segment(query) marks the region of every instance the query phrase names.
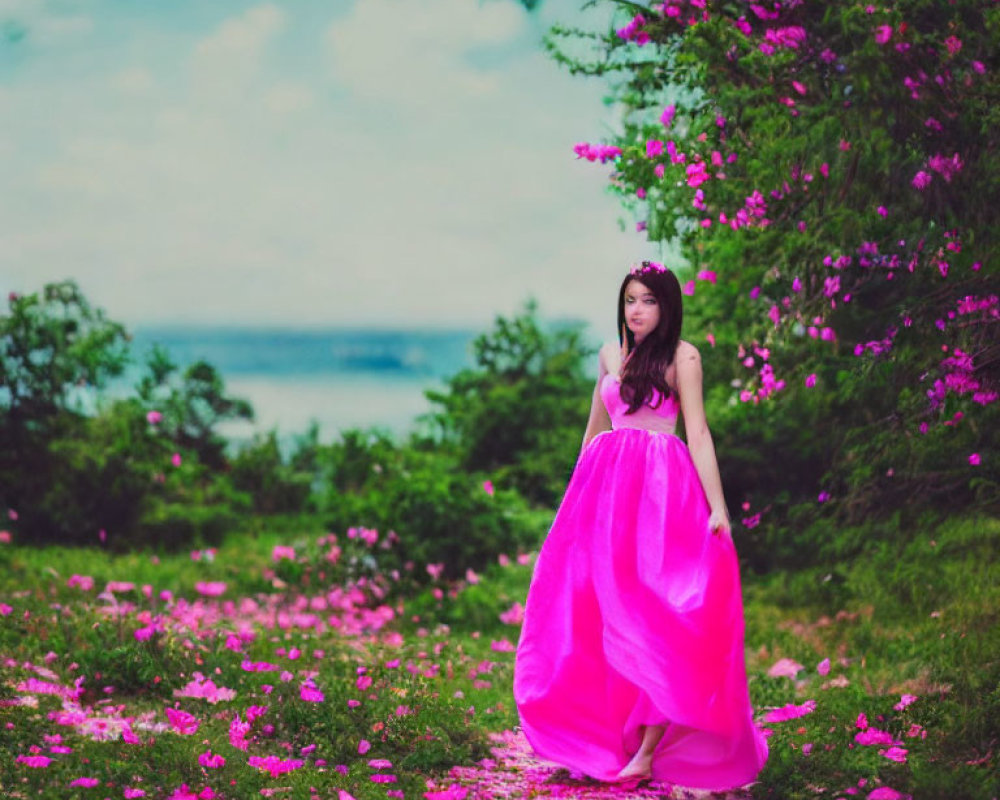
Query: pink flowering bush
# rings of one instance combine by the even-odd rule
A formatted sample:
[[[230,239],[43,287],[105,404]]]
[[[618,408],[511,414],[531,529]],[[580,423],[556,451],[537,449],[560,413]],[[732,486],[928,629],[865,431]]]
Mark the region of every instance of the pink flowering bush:
[[[679,278],[692,290],[685,299],[685,326],[714,342],[703,358],[713,435],[732,460],[723,482],[736,498],[782,494],[771,525],[783,526],[796,503],[814,511],[817,492],[831,492],[824,512],[849,522],[902,507],[953,509],[987,503],[1000,484],[996,453],[1000,428],[1000,310],[996,302],[1000,209],[984,202],[1000,166],[1000,119],[995,102],[1000,86],[990,55],[998,47],[991,3],[948,4],[929,15],[919,0],[865,8],[849,2],[815,4],[795,1],[747,6],[656,2],[601,41],[598,60],[586,64],[560,50],[561,40],[575,35],[561,28],[549,36],[549,48],[573,68],[604,73],[603,64],[615,63],[614,95],[622,107],[621,135],[606,145],[622,151],[608,162],[612,184],[651,240],[680,242]],[[773,461],[748,455],[771,449],[770,441],[781,441],[781,458]],[[772,544],[753,556],[766,565],[781,553]],[[749,373],[742,365],[755,348],[766,350]],[[686,282],[710,269],[718,276],[712,284]],[[981,456],[976,471],[966,459],[972,451]]]

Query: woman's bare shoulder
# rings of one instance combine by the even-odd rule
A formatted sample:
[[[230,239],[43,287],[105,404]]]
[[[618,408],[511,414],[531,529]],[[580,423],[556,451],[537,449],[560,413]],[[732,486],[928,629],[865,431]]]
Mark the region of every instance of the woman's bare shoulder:
[[[599,363],[605,372],[617,374],[621,356],[619,346],[613,342],[607,341],[602,344],[599,351]]]
[[[698,348],[691,343],[684,340],[679,340],[675,355],[675,361],[679,362],[686,361],[700,361],[700,354]]]

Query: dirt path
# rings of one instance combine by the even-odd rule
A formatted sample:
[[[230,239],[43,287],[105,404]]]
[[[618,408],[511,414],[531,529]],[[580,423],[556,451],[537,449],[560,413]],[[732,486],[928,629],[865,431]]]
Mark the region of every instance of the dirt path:
[[[749,800],[749,792],[712,792],[688,789],[663,783],[648,782],[638,787],[618,786],[597,781],[536,757],[523,734],[519,730],[490,735],[495,743],[492,759],[485,759],[470,767],[455,766],[449,774],[455,782],[448,793],[442,793],[436,800],[510,800],[551,797],[578,800],[630,800],[634,798],[659,798],[663,800]],[[468,791],[463,797],[462,788]],[[450,787],[439,787],[446,791]]]

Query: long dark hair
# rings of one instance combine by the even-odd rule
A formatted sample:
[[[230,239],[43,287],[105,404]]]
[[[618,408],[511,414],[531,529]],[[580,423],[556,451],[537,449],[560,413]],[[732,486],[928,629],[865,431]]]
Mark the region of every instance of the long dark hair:
[[[665,379],[666,370],[673,361],[680,338],[683,317],[681,288],[678,280],[672,271],[653,262],[645,261],[625,276],[620,288],[618,300],[618,328],[620,345],[627,343],[627,354],[632,355],[620,370],[620,391],[623,401],[630,404],[626,413],[633,413],[648,401],[652,403],[654,390],[660,394],[653,407],[658,407],[668,395],[673,393]],[[642,284],[652,292],[658,304],[660,315],[657,327],[636,346],[634,335],[625,323],[624,299],[626,287],[633,280]]]

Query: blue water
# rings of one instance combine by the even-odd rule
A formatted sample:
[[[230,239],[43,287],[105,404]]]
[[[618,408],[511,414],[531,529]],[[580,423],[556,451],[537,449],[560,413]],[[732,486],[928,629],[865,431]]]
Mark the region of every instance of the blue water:
[[[414,330],[376,331],[352,329],[299,329],[193,328],[141,328],[133,331],[132,353],[137,362],[144,358],[155,343],[164,347],[181,369],[199,359],[216,366],[225,381],[227,394],[249,400],[257,415],[254,423],[225,423],[219,431],[237,443],[253,437],[254,433],[277,429],[282,440],[304,432],[314,420],[319,426],[321,441],[333,441],[343,429],[378,426],[401,436],[413,428],[416,417],[432,408],[423,393],[426,389],[443,387],[443,379],[472,364],[471,342],[480,330]],[[129,394],[142,371],[141,364],[134,364],[123,377],[115,381],[109,392],[114,395]]]

